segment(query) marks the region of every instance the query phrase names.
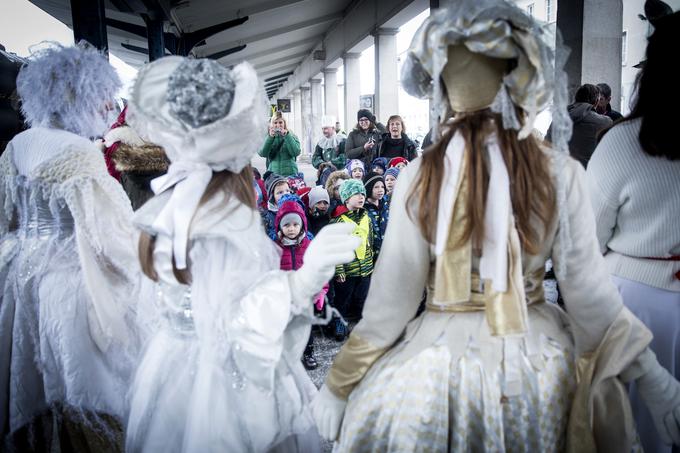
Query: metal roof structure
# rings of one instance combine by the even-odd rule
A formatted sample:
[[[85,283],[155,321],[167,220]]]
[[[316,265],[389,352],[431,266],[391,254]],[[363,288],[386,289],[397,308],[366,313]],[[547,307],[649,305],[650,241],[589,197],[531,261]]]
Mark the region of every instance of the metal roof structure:
[[[150,20],[159,20],[163,27],[164,45],[166,54],[190,55],[213,58],[228,66],[245,60],[253,64],[263,80],[268,94],[273,94],[303,60],[312,53],[329,29],[339,22],[348,10],[361,1],[357,0],[238,0],[222,1],[216,0],[104,0],[109,51],[134,67],[139,67],[148,61],[147,26]],[[73,29],[72,0],[31,0],[31,2]]]

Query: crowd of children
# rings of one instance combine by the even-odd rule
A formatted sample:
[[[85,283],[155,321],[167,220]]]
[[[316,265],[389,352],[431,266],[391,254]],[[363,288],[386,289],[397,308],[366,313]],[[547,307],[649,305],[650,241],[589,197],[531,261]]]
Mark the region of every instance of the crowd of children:
[[[303,264],[305,251],[313,239],[324,226],[333,223],[348,223],[354,225],[354,233],[361,241],[352,262],[338,267],[333,278],[315,300],[315,312],[321,317],[329,304],[342,316],[335,316],[325,331],[337,341],[344,341],[348,334],[348,323],[360,320],[375,263],[378,257],[389,219],[390,201],[400,170],[410,162],[402,157],[388,158],[378,157],[367,167],[361,159],[349,159],[340,171],[331,163],[319,162],[316,186],[309,188],[298,175],[286,177],[267,171],[262,177],[255,169],[254,184],[263,224],[268,235],[282,249],[281,270],[295,270]],[[318,365],[314,356],[313,339],[311,334],[302,361],[307,370],[315,369]]]

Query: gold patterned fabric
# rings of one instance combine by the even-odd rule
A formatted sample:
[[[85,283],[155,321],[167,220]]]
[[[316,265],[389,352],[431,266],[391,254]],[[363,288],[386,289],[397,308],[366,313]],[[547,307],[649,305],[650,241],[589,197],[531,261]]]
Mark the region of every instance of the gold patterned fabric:
[[[337,355],[332,369],[327,378],[326,383],[327,387],[337,396],[346,400],[356,384],[365,374],[368,369],[388,348],[377,348],[359,337],[357,334],[351,334],[347,342]]]
[[[544,364],[537,370],[525,356],[521,368],[523,388],[520,394],[509,398],[503,396],[503,368],[486,369],[479,348],[471,342],[462,358],[456,360],[446,345],[434,345],[405,361],[399,359],[401,345],[383,356],[373,367],[349,398],[345,420],[335,452],[499,452],[503,451],[522,452],[562,451],[565,445],[566,423],[575,383],[571,351],[546,338],[541,347]]]
[[[472,245],[470,239],[462,241],[466,220],[465,205],[468,197],[467,154],[466,152],[458,181],[457,195],[450,223],[448,239],[444,253],[436,259],[433,285],[434,289],[434,299],[427,302],[427,310],[462,312],[471,311],[485,311],[488,324],[492,335],[499,336],[527,333],[527,316],[521,260],[521,252],[518,233],[510,219],[508,250],[508,280],[507,291],[503,293],[495,292],[489,279],[482,281],[477,274],[472,272]]]

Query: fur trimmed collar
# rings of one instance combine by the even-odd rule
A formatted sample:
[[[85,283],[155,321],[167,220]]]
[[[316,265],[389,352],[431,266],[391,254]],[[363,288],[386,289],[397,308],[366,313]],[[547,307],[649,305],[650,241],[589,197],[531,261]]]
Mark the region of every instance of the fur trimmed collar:
[[[131,145],[121,142],[118,148],[115,152],[112,157],[117,170],[121,172],[166,172],[169,165],[169,161],[162,147],[146,143],[142,145]]]

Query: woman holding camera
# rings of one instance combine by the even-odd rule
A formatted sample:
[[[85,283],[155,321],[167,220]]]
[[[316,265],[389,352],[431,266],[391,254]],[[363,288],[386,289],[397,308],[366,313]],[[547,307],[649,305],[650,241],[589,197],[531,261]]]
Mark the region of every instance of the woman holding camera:
[[[379,149],[380,142],[384,127],[379,127],[382,125],[377,125],[375,116],[368,109],[360,109],[357,114],[358,122],[354,130],[350,132],[345,144],[345,151],[347,159],[361,159],[367,168],[370,168],[374,153]]]
[[[285,177],[295,175],[299,172],[295,161],[301,151],[299,139],[288,129],[286,121],[283,117],[281,112],[276,112],[271,119],[268,134],[263,146],[259,152],[259,155],[266,158],[267,170]]]

